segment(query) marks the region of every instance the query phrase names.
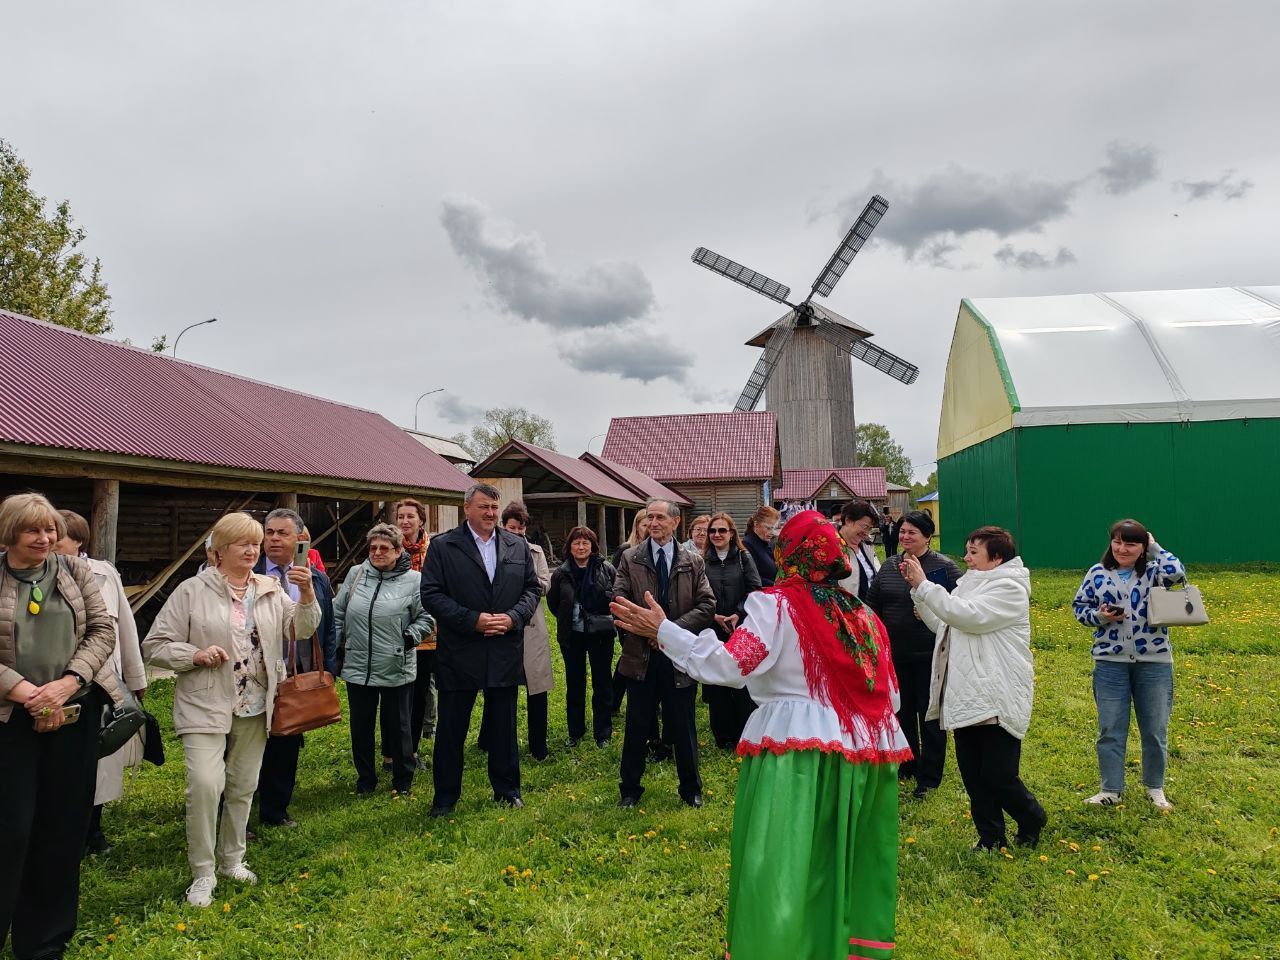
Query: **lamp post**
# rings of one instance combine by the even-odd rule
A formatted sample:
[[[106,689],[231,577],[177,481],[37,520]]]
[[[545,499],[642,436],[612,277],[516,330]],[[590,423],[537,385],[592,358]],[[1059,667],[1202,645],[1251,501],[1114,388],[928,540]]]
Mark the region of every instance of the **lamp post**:
[[[175,339],[172,353],[175,358],[178,344],[185,332],[199,326],[205,325],[217,322],[217,318],[211,318],[206,320],[191,324],[181,330]]]
[[[414,415],[414,430],[418,431],[418,407],[422,399],[434,393],[440,392],[445,388],[435,388],[435,389],[427,391],[419,396],[415,402]]]
[[[606,436],[606,433],[603,433],[595,435],[588,440],[587,451],[590,452],[590,447],[592,442],[596,439]]]

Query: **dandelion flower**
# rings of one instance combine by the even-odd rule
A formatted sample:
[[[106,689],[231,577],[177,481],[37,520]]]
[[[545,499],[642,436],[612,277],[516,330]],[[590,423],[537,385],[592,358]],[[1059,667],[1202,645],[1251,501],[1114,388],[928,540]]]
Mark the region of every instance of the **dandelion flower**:
[[[231,910],[231,906],[229,902],[224,902],[222,909],[223,913],[229,913]]]
[[[185,932],[186,928],[185,923],[179,922],[175,928],[178,932]]]
[[[1043,863],[1048,862],[1049,859],[1048,856],[1042,854],[1039,857],[1039,861]]]
[[[1075,876],[1076,874],[1074,870],[1072,869],[1068,869],[1064,872],[1069,876]]]
[[[1096,881],[1100,878],[1098,874],[1089,874],[1087,879],[1090,881]]]
[[[1216,869],[1211,868],[1207,868],[1206,872],[1210,875],[1215,876],[1217,875]]]
[[[912,844],[916,843],[916,838],[912,836],[905,837],[905,844]]]

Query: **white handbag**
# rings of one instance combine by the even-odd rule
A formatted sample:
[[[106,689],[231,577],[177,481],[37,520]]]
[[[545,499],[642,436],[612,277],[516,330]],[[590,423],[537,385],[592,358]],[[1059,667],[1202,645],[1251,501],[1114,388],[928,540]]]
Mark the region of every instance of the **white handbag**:
[[[1148,605],[1148,621],[1151,625],[1159,627],[1180,626],[1197,626],[1209,623],[1209,618],[1205,610],[1199,589],[1190,583],[1184,583],[1180,589],[1174,589],[1169,586],[1154,586],[1149,590]]]

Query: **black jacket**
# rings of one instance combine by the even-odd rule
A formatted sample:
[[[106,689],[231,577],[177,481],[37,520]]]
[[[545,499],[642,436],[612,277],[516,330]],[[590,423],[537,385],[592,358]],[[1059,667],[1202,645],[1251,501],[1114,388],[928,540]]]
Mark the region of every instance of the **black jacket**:
[[[717,552],[713,546],[708,546],[704,555],[707,576],[716,599],[715,614],[723,616],[738,615],[740,621],[745,618],[745,601],[749,593],[761,589],[762,581],[751,553],[740,549],[732,543],[724,560],[720,560]],[[722,640],[728,638],[717,628]]]
[[[772,544],[761,539],[751,529],[742,539],[744,544],[750,552],[755,564],[763,586],[767,587],[775,584],[777,568]]]
[[[547,596],[547,605],[557,622],[557,637],[560,642],[566,641],[573,630],[573,610],[575,599],[575,583],[576,563],[570,556],[552,574]],[[616,569],[610,562],[598,557],[594,581],[595,592],[600,601],[597,605],[599,609],[588,607],[591,613],[609,614],[608,604],[613,599]],[[611,630],[608,636],[612,640],[613,634]]]
[[[432,539],[421,574],[422,605],[435,617],[438,629],[435,667],[438,687],[450,690],[469,690],[518,685],[523,671],[523,630],[538,610],[541,590],[526,540],[497,527],[494,534],[498,537],[495,577],[491,584],[466,521],[459,526]],[[512,619],[513,629],[504,635],[487,637],[474,629],[481,613],[504,613]]]
[[[890,636],[892,655],[896,665],[932,659],[936,636],[915,613],[909,585],[900,571],[901,554],[886,558],[869,589],[865,601],[882,619]],[[953,559],[930,549],[918,559],[926,575],[937,570],[946,570],[949,582],[948,589],[952,589],[962,573]]]
[[[880,527],[886,558],[897,553],[898,547],[899,532],[901,524],[901,519],[883,522]]]
[[[336,676],[338,672],[337,655],[338,645],[333,608],[334,591],[327,575],[315,568],[311,568],[313,588],[322,612],[322,620],[315,634],[320,640],[325,670]],[[310,639],[298,645],[298,652],[302,662],[302,669],[308,672],[313,670]],[[267,558],[262,554],[254,568],[255,573],[266,575]]]

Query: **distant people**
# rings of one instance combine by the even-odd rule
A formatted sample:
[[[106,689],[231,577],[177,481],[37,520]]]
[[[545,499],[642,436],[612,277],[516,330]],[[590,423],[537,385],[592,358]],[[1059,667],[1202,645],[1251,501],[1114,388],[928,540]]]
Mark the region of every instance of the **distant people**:
[[[835,523],[851,561],[852,572],[849,578],[841,582],[842,587],[865,601],[872,582],[881,567],[871,542],[872,532],[876,529],[879,518],[873,505],[863,500],[853,500],[843,506]]]
[[[87,519],[71,510],[60,510],[67,531],[55,546],[56,553],[80,558],[89,564],[112,622],[116,640],[109,665],[115,676],[140,704],[148,686],[136,624],[119,574],[112,563],[88,557],[91,533]],[[127,744],[116,752],[98,760],[94,802],[86,844],[86,853],[105,854],[111,849],[102,829],[103,806],[122,796],[125,768],[139,766],[142,760],[141,732]]]
[[[549,700],[548,695],[555,683],[551,657],[549,632],[545,616],[539,605],[525,628],[523,640],[523,684],[526,688],[526,710],[529,752],[537,761],[546,760],[549,755],[547,741]],[[528,528],[529,514],[521,501],[513,501],[502,511],[501,518],[503,529],[523,538]],[[552,577],[545,554],[540,544],[526,542],[528,546],[541,592],[545,593]]]
[[[283,736],[270,735],[264,750],[258,784],[259,818],[264,827],[296,827],[289,808],[296,785],[298,761],[304,741],[302,733]],[[254,572],[276,578],[293,603],[301,602],[301,590],[288,576],[294,568],[298,542],[310,543],[303,538],[306,527],[298,511],[287,508],[277,508],[268,513],[264,522],[263,552],[254,567]],[[308,566],[314,594],[321,611],[321,621],[316,633],[320,642],[324,670],[337,677],[338,637],[333,607],[334,591],[327,575],[318,569]],[[312,661],[312,644],[295,642],[286,645],[284,657],[287,675],[295,674],[299,661],[304,672],[318,669]]]
[[[900,777],[917,779],[913,795],[918,800],[940,785],[944,767],[947,739],[937,720],[927,719],[935,634],[916,613],[910,584],[903,575],[902,564],[905,555],[914,556],[928,579],[950,591],[959,579],[961,571],[952,559],[928,548],[934,530],[933,521],[926,512],[913,511],[904,515],[899,525],[899,536],[903,554],[887,556],[868,591],[866,601],[884,622],[890,637],[894,662],[900,686],[901,702],[898,718],[915,759],[903,763],[899,769]]]
[[[1098,715],[1097,755],[1102,789],[1085,802],[1108,807],[1119,802],[1123,792],[1125,759],[1131,708],[1137,718],[1142,750],[1142,782],[1152,805],[1164,812],[1173,808],[1163,792],[1167,762],[1167,732],[1173,699],[1173,665],[1168,628],[1152,626],[1148,618],[1148,601],[1151,587],[1185,580],[1185,566],[1176,556],[1159,545],[1152,534],[1138,521],[1129,518],[1112,525],[1109,545],[1100,563],[1089,569],[1073,601],[1074,616],[1082,625],[1094,628],[1093,659],[1093,689]]]
[[[611,675],[616,631],[609,610],[616,578],[616,569],[601,556],[597,537],[589,527],[577,526],[570,531],[567,543],[568,556],[552,575],[547,595],[548,605],[557,622],[557,637],[565,667],[565,702],[569,748],[575,747],[586,733],[586,685],[589,664],[592,690],[591,703],[593,737],[598,748],[605,748],[613,735]]]
[[[436,635],[434,629],[416,648],[416,672],[414,684],[411,721],[410,725],[414,762],[417,769],[424,770],[427,766],[421,757],[421,740],[434,737],[436,718],[436,696],[434,670]],[[413,570],[421,572],[430,540],[425,529],[427,514],[425,506],[415,499],[407,498],[395,503],[396,524],[402,532],[405,552],[408,556]],[[382,754],[384,768],[391,766],[391,752],[384,741]]]
[[[341,675],[347,686],[353,762],[357,771],[356,795],[367,795],[375,792],[379,778],[374,751],[374,729],[377,722],[384,751],[390,748],[392,789],[397,795],[411,792],[415,770],[411,724],[416,664],[415,648],[435,627],[434,620],[421,602],[421,574],[412,569],[410,557],[403,549],[401,529],[381,522],[367,532],[368,559],[349,570],[333,605],[345,656]]]
[[[487,732],[488,772],[495,802],[522,808],[516,721],[516,693],[523,665],[523,632],[537,614],[541,590],[526,540],[498,527],[501,492],[490,484],[474,483],[464,495],[464,523],[433,538],[422,575],[423,605],[436,617],[438,632],[436,661],[439,715],[433,758],[434,797],[430,814],[438,818],[452,814],[461,795],[466,738],[477,694],[484,691],[484,728]]]
[[[716,513],[709,520],[709,545],[704,554],[706,573],[716,600],[713,628],[722,642],[727,641],[746,616],[745,606],[748,596],[762,587],[761,578],[751,554],[742,544],[734,520],[726,513]],[[736,748],[748,719],[757,706],[744,685],[724,686],[707,683],[703,685],[703,699],[708,704],[710,725],[713,737],[718,747],[728,750]]]
[[[627,679],[627,715],[620,771],[620,807],[636,807],[645,788],[641,784],[646,765],[647,739],[651,733],[655,704],[663,705],[667,735],[673,743],[681,798],[688,806],[701,807],[703,800],[698,765],[694,681],[672,663],[648,638],[625,633],[619,670]],[[679,521],[678,507],[662,499],[651,499],[646,506],[649,522],[647,539],[624,554],[615,584],[616,594],[643,605],[648,592],[675,623],[691,631],[701,631],[712,624],[716,601],[706,574],[704,557],[678,548],[674,540]]]
[[[655,655],[670,659],[674,667],[705,683],[747,687],[761,706],[751,718],[737,750],[744,760],[737,778],[727,916],[728,954],[736,960],[777,960],[783,958],[889,957],[894,949],[899,817],[895,764],[909,753],[893,713],[894,675],[883,626],[854,596],[832,586],[851,571],[835,530],[821,514],[811,511],[795,515],[778,536],[779,584],[747,598],[745,620],[726,644],[710,629],[695,635],[667,617],[655,604],[639,606],[617,599],[613,612],[633,636],[656,639]]]
[[[776,565],[773,553],[773,540],[777,535],[780,524],[780,515],[777,510],[767,505],[761,505],[750,518],[746,535],[742,539],[743,543],[750,552],[755,563],[764,587],[774,586],[776,577]]]
[[[965,553],[966,573],[960,577],[953,592],[927,579],[919,560],[908,552],[900,565],[923,623],[936,632],[928,720],[935,720],[954,737],[957,764],[970,801],[972,821],[978,833],[977,850],[997,850],[1008,845],[1004,815],[1007,811],[1017,825],[1016,845],[1036,846],[1048,815],[1019,777],[1021,747],[1032,713],[1034,674],[1030,638],[1030,573],[1017,555],[1012,536],[1000,527],[984,526],[968,535]]]
[[[894,519],[892,508],[886,507],[883,520],[880,527],[886,558],[895,555],[898,551],[901,517]]]
[[[191,906],[209,907],[217,882],[214,871],[239,883],[256,884],[257,878],[244,860],[247,822],[273,714],[278,680],[283,677],[285,653],[291,640],[309,640],[321,623],[321,611],[315,597],[311,570],[295,567],[285,578],[299,588],[300,602],[295,605],[276,578],[252,573],[264,537],[262,525],[250,515],[238,511],[220,517],[211,534],[216,565],[179,584],[161,609],[143,643],[145,660],[175,672],[173,716],[176,735],[182,738],[186,765],[186,836],[193,881],[185,896]],[[218,829],[219,797],[225,800]]]
[[[701,554],[705,553],[707,546],[708,527],[711,519],[710,515],[700,515],[692,520],[689,526],[690,537],[682,544],[682,548],[691,550],[696,553]]]
[[[111,656],[115,640],[113,626],[90,565],[76,557],[54,555],[54,546],[65,534],[65,522],[46,498],[33,492],[7,496],[0,505],[0,545],[6,552],[0,563],[0,826],[4,834],[3,867],[0,871],[0,949],[12,932],[12,953],[18,958],[61,957],[77,928],[80,868],[93,805],[101,712],[113,688]]]

